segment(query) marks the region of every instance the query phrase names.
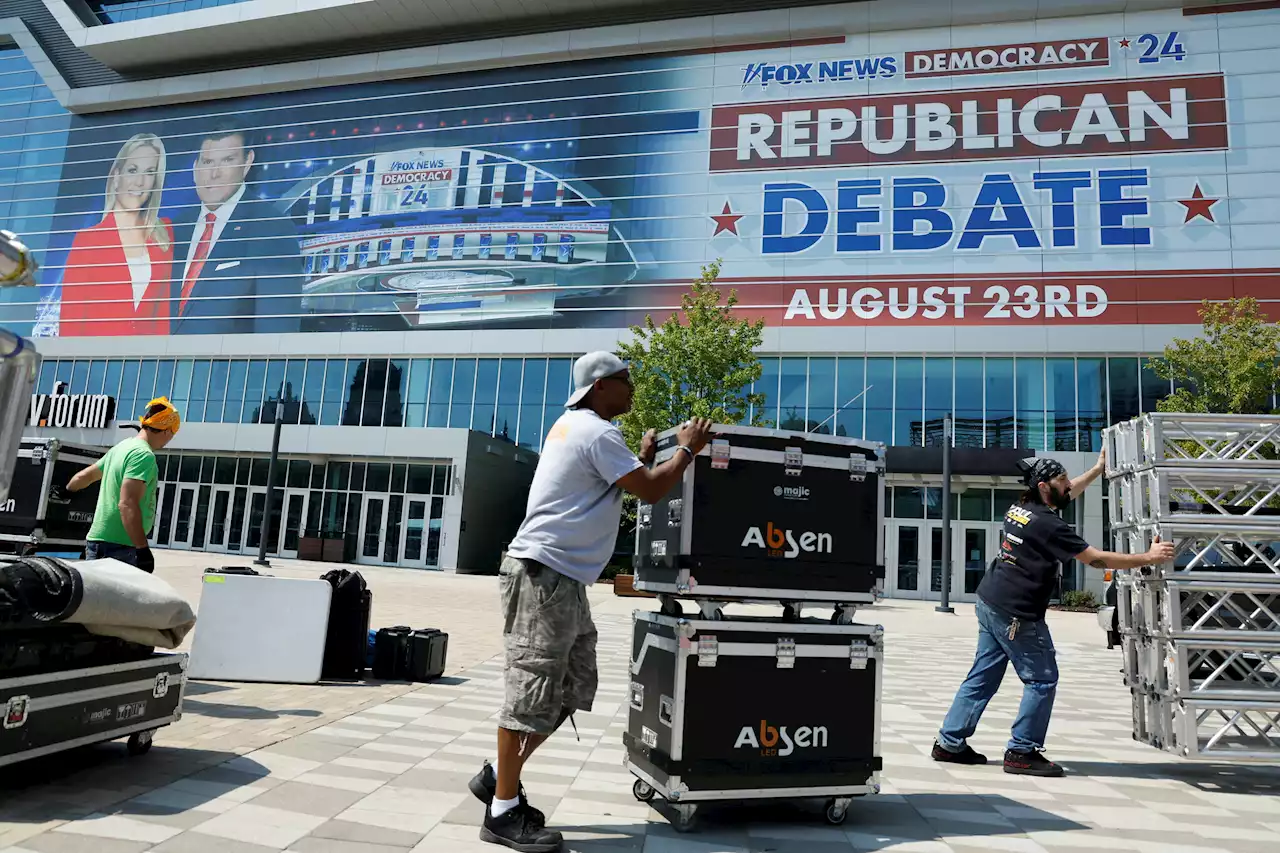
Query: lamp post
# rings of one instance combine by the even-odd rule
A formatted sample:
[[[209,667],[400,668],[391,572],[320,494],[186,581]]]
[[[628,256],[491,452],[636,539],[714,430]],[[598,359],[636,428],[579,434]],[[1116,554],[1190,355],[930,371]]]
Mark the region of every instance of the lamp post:
[[[260,526],[260,542],[258,558],[253,563],[258,566],[269,567],[270,564],[266,556],[271,516],[275,506],[275,474],[283,420],[284,406],[283,398],[285,382],[282,378],[275,409],[273,438],[268,470],[268,480],[264,514]]]
[[[951,479],[952,419],[950,414],[945,414],[943,426],[942,476],[942,560],[941,602],[936,608],[937,612],[954,613],[954,608],[950,606],[949,596],[952,573],[951,568],[951,541],[952,537],[951,520]]]

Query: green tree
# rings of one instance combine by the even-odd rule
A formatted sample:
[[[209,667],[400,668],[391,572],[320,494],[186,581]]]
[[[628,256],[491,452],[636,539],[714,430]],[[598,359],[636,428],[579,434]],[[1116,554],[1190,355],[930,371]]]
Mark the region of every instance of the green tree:
[[[719,424],[740,424],[750,416],[751,425],[772,426],[760,413],[766,395],[748,390],[761,375],[763,369],[755,350],[762,344],[764,320],[750,321],[732,316],[739,299],[733,289],[725,296],[715,284],[721,270],[721,260],[706,265],[681,300],[681,309],[658,326],[649,314],[642,326],[632,326],[632,340],[620,345],[616,354],[628,363],[635,388],[632,410],[620,420],[620,428],[629,446],[638,453],[644,434],[651,429],[662,431],[694,417],[706,417]],[[625,494],[617,550],[628,557],[606,569],[605,578],[615,576],[634,551],[637,498]]]
[[[733,310],[739,301],[735,290],[725,297],[715,283],[722,269],[720,260],[704,266],[688,292],[682,296],[680,313],[674,313],[660,326],[648,315],[643,326],[632,326],[632,341],[621,344],[616,354],[630,364],[635,391],[632,410],[622,418],[620,426],[629,446],[638,452],[643,435],[650,429],[661,431],[693,417],[704,417],[721,424],[741,424],[755,406],[751,424],[766,425],[760,412],[766,396],[749,391],[751,384],[760,377],[763,369],[755,351],[762,343],[764,320],[751,321],[733,316]]]
[[[1280,382],[1280,329],[1260,312],[1256,300],[1245,297],[1221,302],[1203,301],[1200,312],[1204,334],[1193,340],[1177,339],[1165,348],[1164,357],[1151,360],[1152,369],[1161,378],[1174,380],[1176,390],[1158,404],[1157,410],[1167,412],[1196,412],[1220,414],[1267,414],[1273,412],[1272,397]]]

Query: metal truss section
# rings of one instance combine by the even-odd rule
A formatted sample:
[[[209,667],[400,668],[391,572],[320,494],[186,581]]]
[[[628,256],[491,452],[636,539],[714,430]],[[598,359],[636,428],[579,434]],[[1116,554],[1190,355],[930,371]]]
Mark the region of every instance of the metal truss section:
[[[1122,527],[1164,522],[1186,521],[1196,523],[1207,523],[1221,519],[1248,518],[1262,524],[1270,524],[1280,535],[1280,471],[1254,468],[1222,468],[1213,470],[1180,468],[1151,468],[1130,474],[1112,481],[1108,505],[1112,527]]]
[[[1200,469],[1259,468],[1280,472],[1280,416],[1203,414],[1199,413],[1147,413],[1103,430],[1108,459],[1106,476],[1113,478],[1152,467],[1180,467]]]
[[[1201,521],[1180,520],[1120,528],[1112,531],[1115,551],[1128,554],[1142,554],[1150,549],[1157,535],[1163,541],[1175,543],[1174,563],[1133,569],[1136,576],[1150,580],[1173,580],[1190,579],[1271,582],[1280,581],[1280,526],[1258,518],[1213,516]]]
[[[1143,600],[1130,611],[1144,621],[1132,630],[1139,630],[1169,639],[1198,638],[1232,641],[1275,640],[1280,642],[1280,583],[1252,583],[1243,579],[1236,582],[1186,580],[1132,584],[1132,593]]]
[[[1201,698],[1274,702],[1280,705],[1280,642],[1262,640],[1246,643],[1219,640],[1183,639],[1172,641],[1154,639],[1149,642],[1149,663],[1153,665],[1149,678],[1142,679],[1155,694],[1185,700]]]
[[[1189,700],[1171,707],[1161,702],[1158,713],[1171,715],[1170,731],[1173,738],[1162,748],[1189,760],[1280,763],[1280,703],[1208,700]]]

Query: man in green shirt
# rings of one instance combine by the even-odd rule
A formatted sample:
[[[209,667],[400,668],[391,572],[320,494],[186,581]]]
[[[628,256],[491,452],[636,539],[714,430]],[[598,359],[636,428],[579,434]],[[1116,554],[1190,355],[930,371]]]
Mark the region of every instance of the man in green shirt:
[[[75,492],[101,481],[94,519],[87,538],[85,557],[90,560],[108,558],[122,561],[149,573],[154,571],[155,563],[147,539],[154,522],[157,485],[157,466],[154,453],[169,444],[180,428],[180,415],[168,400],[162,397],[151,401],[141,421],[137,435],[118,443],[93,465],[78,472],[68,483],[69,491]]]

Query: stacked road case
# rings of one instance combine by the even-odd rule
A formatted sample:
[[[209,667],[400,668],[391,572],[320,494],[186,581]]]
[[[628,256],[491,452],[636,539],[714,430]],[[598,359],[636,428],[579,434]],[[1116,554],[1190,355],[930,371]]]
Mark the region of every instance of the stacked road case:
[[[856,608],[879,600],[883,580],[884,445],[852,439],[751,427],[716,426],[712,443],[686,469],[682,483],[656,504],[639,506],[634,588],[659,595],[660,611],[634,613],[628,732],[624,737],[636,798],[648,802],[656,796],[678,831],[691,830],[700,802],[803,798],[825,799],[827,821],[842,824],[852,797],[879,792],[883,628],[852,623]],[[656,464],[678,452],[675,429],[658,436]],[[762,604],[769,609],[757,615],[725,615],[727,605]],[[683,601],[692,601],[698,613],[686,616]]]
[[[1109,515],[1115,550],[1136,555],[1149,550],[1156,536],[1175,545],[1175,562],[1118,573],[1116,610],[1125,658],[1125,680],[1131,691],[1135,739],[1188,759],[1280,762],[1280,417],[1168,413],[1153,413],[1111,427],[1104,431],[1108,459]]]

